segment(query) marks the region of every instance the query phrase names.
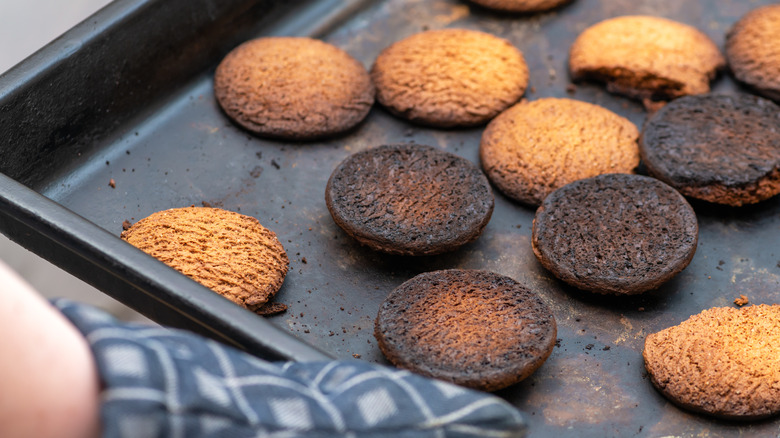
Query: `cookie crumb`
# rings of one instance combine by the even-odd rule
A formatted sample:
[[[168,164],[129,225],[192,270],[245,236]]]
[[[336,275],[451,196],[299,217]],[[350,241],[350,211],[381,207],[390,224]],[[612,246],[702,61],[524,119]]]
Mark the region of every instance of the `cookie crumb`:
[[[734,304],[740,307],[741,307],[749,303],[749,299],[744,294],[740,294],[740,296],[734,300]]]
[[[360,359],[361,357],[361,355],[356,353],[351,355],[353,356],[353,357],[357,359]]]
[[[114,179],[112,178],[111,178],[108,184],[112,189],[116,187],[116,183]]]
[[[577,88],[575,84],[571,83],[566,86],[566,92],[570,94],[574,94],[576,92]]]
[[[122,224],[123,231],[124,230],[128,230],[132,225],[132,223],[130,221],[126,220],[124,220]]]

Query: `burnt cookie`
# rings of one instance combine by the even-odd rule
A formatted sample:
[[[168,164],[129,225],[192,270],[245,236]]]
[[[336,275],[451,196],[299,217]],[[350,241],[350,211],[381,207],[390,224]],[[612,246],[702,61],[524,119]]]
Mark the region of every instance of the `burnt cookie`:
[[[311,140],[335,135],[351,129],[365,118],[374,102],[375,89],[365,68],[347,53],[333,45],[314,39],[299,37],[266,37],[249,41],[232,50],[217,67],[214,79],[214,89],[217,100],[227,115],[244,128],[261,136],[291,140]]]
[[[502,113],[489,123],[482,136],[480,147],[480,158],[482,167],[492,183],[508,197],[529,205],[536,206],[552,191],[573,181],[606,173],[633,173],[639,162],[639,152],[637,142],[639,131],[632,122],[600,106],[570,99],[546,98],[530,102],[525,101],[515,105]]]
[[[165,210],[155,213],[139,221],[121,233],[121,238],[235,303],[250,310],[267,314],[269,310],[263,307],[280,289],[288,269],[288,256],[274,233],[261,225],[257,219],[222,209],[201,207],[188,207]]]
[[[413,122],[436,127],[463,127],[483,124],[514,103],[523,95],[528,84],[529,72],[521,52],[508,41],[486,33],[463,29],[442,29],[419,33],[397,42],[384,49],[377,58],[371,70],[371,76],[377,88],[377,100],[392,113]]]
[[[571,2],[573,0],[471,0],[473,3],[492,9],[499,11],[522,13],[529,13],[545,11],[556,8],[564,4]]]
[[[570,183],[550,194],[536,211],[532,231],[532,245],[534,253],[542,265],[560,279],[576,288],[602,294],[626,295],[637,294],[657,288],[684,269],[692,259],[696,249],[698,237],[698,223],[693,209],[677,191],[658,180],[645,176],[621,174],[606,174]]]
[[[780,193],[780,107],[768,100],[750,95],[708,95],[682,97],[669,103],[646,122],[640,140],[640,154],[649,174],[667,183],[689,197],[732,206],[756,203]]]
[[[653,384],[665,397],[683,408],[725,419],[746,420],[765,418],[780,413],[780,367],[777,362],[780,355],[780,305],[758,305],[740,308],[722,307],[705,310],[680,324],[650,335],[646,338],[643,354],[645,366]]]
[[[717,47],[711,39],[695,28],[685,24],[662,18],[649,16],[623,16],[602,21],[588,28],[579,35],[571,47],[569,64],[572,79],[577,80],[591,79],[600,82],[605,82],[609,91],[642,100],[647,108],[659,107],[658,101],[666,101],[685,95],[708,93],[709,83],[725,65],[725,60]]]
[[[348,234],[363,244],[375,250],[397,255],[433,255],[453,250],[478,238],[492,215],[494,200],[489,183],[478,167],[464,158],[426,146],[414,144],[397,144],[378,147],[353,154],[338,165],[328,180],[325,196],[327,206],[335,222]]]
[[[492,272],[475,270],[445,270],[420,274],[393,290],[381,305],[375,324],[375,336],[382,352],[393,365],[427,376],[486,391],[493,391],[504,388],[525,379],[543,364],[550,354],[555,343],[557,330],[554,316],[541,298],[528,288],[512,279]]]
[[[755,9],[743,16],[728,32],[726,38],[726,53],[730,68],[737,80],[747,84],[763,96],[780,102],[780,4],[773,4]]]

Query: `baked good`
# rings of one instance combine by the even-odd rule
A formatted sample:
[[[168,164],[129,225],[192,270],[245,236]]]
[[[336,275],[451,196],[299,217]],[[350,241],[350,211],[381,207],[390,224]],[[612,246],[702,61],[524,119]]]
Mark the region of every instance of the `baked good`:
[[[121,233],[121,238],[237,304],[250,310],[265,313],[263,307],[280,289],[288,269],[288,256],[274,233],[264,227],[254,218],[218,208],[187,207],[160,211],[140,220]]]
[[[421,274],[407,281],[391,292],[380,307],[375,325],[375,336],[382,352],[393,365],[427,376],[486,391],[494,391],[521,381],[541,366],[550,354],[555,343],[557,333],[555,319],[549,308],[537,294],[511,278],[487,271],[473,270],[444,270]]]
[[[780,193],[780,107],[768,100],[750,95],[716,95],[708,94],[681,98],[671,102],[646,122],[640,140],[640,152],[648,173],[674,187],[686,196],[711,202],[733,206],[756,203]]]
[[[647,336],[643,352],[645,366],[653,384],[667,398],[681,407],[721,418],[743,420],[764,418],[780,412],[780,305],[754,305],[741,308],[723,307],[708,309],[677,325]]]
[[[391,112],[410,121],[436,127],[448,127],[471,126],[483,124],[518,100],[524,93],[528,83],[529,73],[522,53],[508,41],[483,32],[463,29],[442,29],[419,33],[397,42],[384,49],[377,58],[371,70],[371,76],[377,88],[377,100]]]
[[[525,13],[538,12],[550,10],[569,2],[573,0],[471,0],[472,2],[485,7],[500,11]]]
[[[365,118],[373,104],[375,91],[367,71],[359,62],[342,50],[328,43],[304,37],[266,37],[248,41],[232,50],[217,67],[214,78],[214,89],[217,100],[227,115],[244,128],[261,136],[291,140],[310,140],[336,135],[352,128]]]
[[[577,288],[601,294],[630,295],[657,288],[684,269],[692,259],[696,249],[698,237],[697,218],[692,208],[678,192],[664,183],[649,177],[625,174],[606,174],[573,182],[553,192],[543,201],[534,218],[532,232],[532,248],[539,262],[558,278]]]
[[[579,35],[571,47],[569,64],[572,78],[576,80],[589,79],[606,83],[608,91],[642,100],[648,108],[655,108],[658,101],[666,101],[685,95],[705,93],[709,91],[709,82],[725,64],[725,60],[712,40],[694,27],[667,19],[649,16],[623,16],[602,21],[588,28]]]
[[[780,4],[765,6],[752,10],[741,18],[728,32],[726,38],[726,53],[731,71],[738,80],[749,85],[760,94],[776,101],[780,101]]]
[[[363,244],[375,250],[397,255],[431,255],[451,251],[478,238],[492,215],[494,200],[489,183],[477,166],[464,158],[427,146],[415,144],[396,144],[377,147],[353,154],[338,165],[328,180],[325,196],[327,206],[335,222],[348,234]]]
[[[480,158],[482,167],[492,183],[510,198],[536,207],[552,191],[573,181],[605,173],[632,173],[639,163],[639,153],[637,143],[639,132],[632,122],[600,106],[571,99],[544,98],[530,102],[524,101],[506,110],[489,123],[482,136],[480,147]]]

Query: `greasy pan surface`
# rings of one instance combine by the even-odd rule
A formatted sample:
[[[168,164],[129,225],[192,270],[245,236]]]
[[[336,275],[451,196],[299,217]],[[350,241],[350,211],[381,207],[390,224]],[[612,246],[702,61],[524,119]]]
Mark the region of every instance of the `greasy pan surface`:
[[[774,436],[780,424],[776,418],[756,423],[724,422],[688,413],[670,404],[655,391],[645,374],[641,352],[646,335],[678,323],[708,307],[729,306],[742,293],[754,304],[780,302],[780,199],[774,198],[754,206],[733,209],[693,202],[700,228],[698,250],[687,269],[659,289],[637,297],[606,297],[576,290],[551,277],[532,255],[530,236],[534,210],[509,200],[497,191],[493,216],[480,239],[448,254],[418,258],[383,255],[360,246],[333,223],[324,201],[325,184],[335,166],[351,153],[384,144],[412,141],[436,147],[478,163],[478,146],[482,129],[440,130],[410,125],[375,105],[365,122],[344,137],[313,143],[291,143],[258,139],[229,121],[217,105],[211,88],[216,60],[134,117],[109,129],[91,148],[68,148],[47,175],[15,176],[36,190],[118,237],[124,220],[134,222],[161,209],[207,204],[254,216],[278,234],[291,259],[290,271],[276,299],[290,306],[287,312],[269,319],[275,326],[334,356],[385,363],[373,337],[373,323],[380,304],[391,290],[418,273],[447,268],[488,269],[516,279],[537,290],[556,316],[560,341],[547,362],[524,382],[497,393],[528,413],[531,436]],[[454,27],[477,29],[506,38],[523,51],[530,70],[528,100],[549,96],[569,97],[599,104],[642,126],[646,114],[640,103],[606,93],[601,85],[583,83],[568,91],[567,56],[569,46],[584,28],[605,18],[629,14],[650,14],[672,18],[698,27],[722,48],[726,31],[743,13],[768,1],[578,0],[554,12],[531,15],[501,15],[460,0],[393,0],[367,5],[333,27],[278,22],[256,31],[255,36],[278,33],[313,34],[346,50],[368,67],[386,45],[421,30]],[[714,92],[730,93],[742,91],[726,72],[713,83]],[[86,278],[91,272],[74,272]]]

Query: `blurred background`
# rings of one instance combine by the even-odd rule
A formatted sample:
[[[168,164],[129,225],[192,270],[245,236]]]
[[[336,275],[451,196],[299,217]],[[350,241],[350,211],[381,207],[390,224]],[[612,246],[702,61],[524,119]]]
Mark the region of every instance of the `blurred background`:
[[[109,0],[0,0],[0,73],[3,73],[42,47],[110,2]],[[123,320],[136,321],[149,321],[125,306],[16,244],[0,233],[0,258],[46,297],[64,297],[94,305],[108,311]]]

